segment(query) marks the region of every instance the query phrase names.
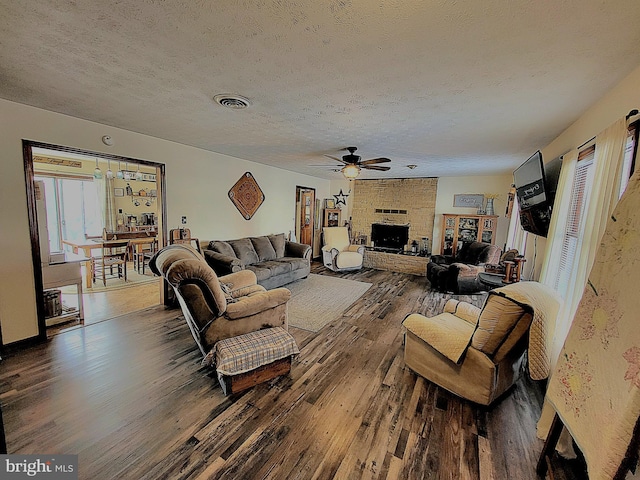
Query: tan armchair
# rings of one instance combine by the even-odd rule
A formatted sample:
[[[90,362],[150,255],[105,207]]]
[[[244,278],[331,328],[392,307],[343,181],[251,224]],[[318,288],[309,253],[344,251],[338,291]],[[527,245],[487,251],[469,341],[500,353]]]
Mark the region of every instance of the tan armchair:
[[[529,349],[529,372],[532,378],[539,380],[547,377],[549,372],[549,355],[545,332],[553,327],[560,304],[559,298],[552,289],[536,282],[521,282],[496,289],[491,291],[482,310],[468,303],[451,299],[447,303],[442,314],[429,318],[416,314],[409,315],[402,323],[406,329],[405,342],[405,363],[411,370],[457,395],[483,405],[489,405],[519,379],[524,351]]]
[[[322,248],[323,262],[324,266],[334,271],[342,271],[357,270],[361,268],[363,263],[365,247],[362,245],[351,245],[347,227],[324,227],[323,232],[324,244]]]
[[[161,275],[172,287],[179,302],[188,325],[203,355],[207,354],[217,341],[270,327],[279,327],[288,328],[287,317],[287,303],[291,295],[287,288],[278,288],[268,291],[257,283],[255,272],[246,270],[218,277],[199,252],[191,246],[184,244],[174,244],[164,248],[154,255],[149,264],[151,270],[157,275]]]

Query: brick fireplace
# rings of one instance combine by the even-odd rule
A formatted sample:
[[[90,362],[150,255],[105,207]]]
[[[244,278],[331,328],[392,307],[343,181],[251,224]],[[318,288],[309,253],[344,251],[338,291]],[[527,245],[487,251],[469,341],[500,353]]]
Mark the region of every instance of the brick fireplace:
[[[367,235],[367,244],[371,245],[371,236],[372,224],[377,223],[399,225],[409,224],[409,245],[414,239],[419,243],[422,237],[427,237],[433,246],[433,231],[437,190],[437,178],[415,178],[406,179],[355,180],[352,187],[353,191],[352,216],[352,231],[354,236],[361,235]]]

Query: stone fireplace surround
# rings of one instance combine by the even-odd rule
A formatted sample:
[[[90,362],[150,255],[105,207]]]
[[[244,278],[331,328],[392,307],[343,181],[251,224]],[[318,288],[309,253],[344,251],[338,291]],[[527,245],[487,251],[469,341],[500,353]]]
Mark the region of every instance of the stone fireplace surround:
[[[399,225],[409,225],[409,235],[408,244],[415,240],[419,243],[422,238],[426,236],[433,245],[433,231],[437,190],[437,178],[414,178],[404,179],[355,180],[352,186],[353,194],[352,213],[352,232],[354,236],[367,235],[367,245],[371,247],[371,232],[372,224],[377,223]]]

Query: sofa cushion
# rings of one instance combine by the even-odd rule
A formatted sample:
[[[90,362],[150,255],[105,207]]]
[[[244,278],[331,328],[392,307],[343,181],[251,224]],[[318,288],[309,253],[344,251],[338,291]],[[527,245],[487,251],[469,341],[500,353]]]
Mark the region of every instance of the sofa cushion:
[[[285,256],[285,248],[286,242],[284,233],[273,235],[268,235],[267,239],[268,238],[272,245],[275,251],[276,257],[274,258],[280,258]]]
[[[209,249],[213,250],[221,254],[226,255],[232,257],[236,257],[234,250],[229,243],[222,241],[212,241],[209,245]]]
[[[232,240],[227,242],[232,248],[238,258],[243,262],[245,266],[254,264],[259,262],[258,256],[256,252],[250,239],[248,238],[241,238],[243,239]]]
[[[264,281],[265,280],[271,277],[271,270],[267,268],[263,268],[256,265],[248,265],[247,264],[246,269],[254,272],[256,276],[258,282]]]
[[[270,240],[265,235],[260,237],[251,237],[250,239],[257,254],[260,262],[273,260],[277,258],[276,256],[276,252]]]
[[[286,262],[274,261],[267,261],[265,262],[261,262],[255,265],[256,267],[261,268],[266,268],[270,270],[272,276],[286,274],[292,271],[292,268],[290,264]]]
[[[276,260],[278,262],[285,262],[291,266],[291,270],[293,271],[309,267],[309,260],[304,258],[292,257],[283,257]]]
[[[526,312],[523,307],[512,300],[498,295],[490,295],[483,309],[478,322],[477,328],[473,336],[472,343],[473,348],[477,349],[490,356],[492,356],[501,345],[508,333],[511,332]]]

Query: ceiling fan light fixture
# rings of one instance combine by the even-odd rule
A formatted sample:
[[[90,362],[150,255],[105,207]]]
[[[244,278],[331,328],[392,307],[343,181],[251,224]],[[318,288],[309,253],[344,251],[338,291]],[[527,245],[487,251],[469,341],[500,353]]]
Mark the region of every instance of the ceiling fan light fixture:
[[[353,164],[352,164],[344,166],[341,170],[346,179],[352,180],[356,178],[360,173],[360,169],[357,165]]]
[[[244,109],[251,105],[250,101],[245,97],[239,95],[231,94],[218,94],[213,97],[214,101],[220,105],[235,110]]]

